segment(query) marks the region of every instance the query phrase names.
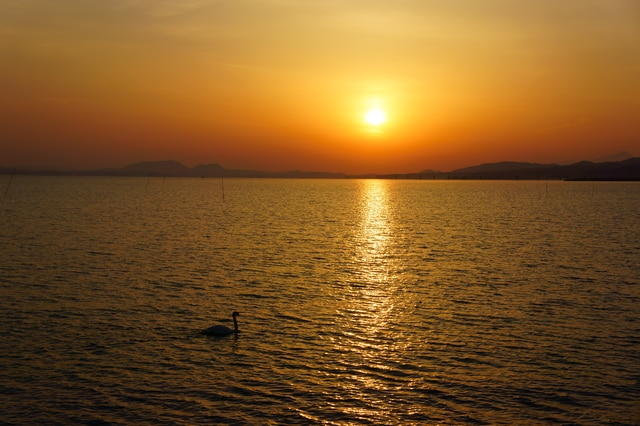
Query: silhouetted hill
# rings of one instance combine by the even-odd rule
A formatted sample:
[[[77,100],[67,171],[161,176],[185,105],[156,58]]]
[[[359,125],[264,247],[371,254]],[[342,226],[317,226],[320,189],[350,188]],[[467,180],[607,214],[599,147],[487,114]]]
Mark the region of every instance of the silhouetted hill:
[[[448,172],[441,172],[430,170],[425,170],[419,173],[375,175],[371,177],[395,179],[399,178],[412,179],[492,179],[519,180],[551,179],[560,180],[621,180],[636,181],[640,180],[640,156],[622,161],[606,162],[597,163],[585,161],[567,165],[530,163],[524,162],[504,162],[490,163],[458,169]]]
[[[74,171],[39,170],[0,168],[0,174],[70,175],[74,176],[124,176],[189,177],[231,177],[254,178],[376,178],[441,179],[553,179],[576,180],[619,180],[640,181],[640,156],[621,161],[595,162],[585,161],[567,165],[530,163],[524,162],[504,162],[490,163],[444,172],[425,170],[418,173],[381,175],[377,174],[349,175],[343,173],[298,171],[272,172],[256,170],[226,169],[218,164],[199,165],[193,168],[189,168],[174,160],[144,162],[128,165],[123,168]]]
[[[613,162],[622,161],[633,158],[633,157],[629,152],[625,151],[623,151],[610,155],[604,156],[594,160],[592,161],[597,163],[604,162]]]
[[[463,174],[486,173],[503,173],[524,170],[534,170],[554,167],[556,164],[543,164],[523,162],[508,162],[489,163],[455,170],[448,174]]]
[[[587,162],[583,162],[568,166],[566,170],[567,178],[571,180],[631,180],[640,181],[640,157],[627,159],[623,161],[595,163]]]
[[[640,180],[640,157],[621,161],[597,163],[585,161],[567,165],[508,162],[493,163],[460,169],[437,176],[456,179],[555,179],[578,180]]]

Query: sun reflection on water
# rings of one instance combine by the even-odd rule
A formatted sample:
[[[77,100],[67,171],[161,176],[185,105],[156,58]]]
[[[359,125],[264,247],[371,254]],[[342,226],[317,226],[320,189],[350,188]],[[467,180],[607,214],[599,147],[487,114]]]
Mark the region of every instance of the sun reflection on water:
[[[382,328],[388,326],[388,317],[393,309],[393,300],[389,296],[393,286],[393,282],[391,270],[392,223],[387,182],[382,180],[363,180],[362,189],[359,230],[355,238],[355,253],[353,261],[355,268],[355,281],[350,302],[352,311],[357,312],[360,319],[358,326],[369,335],[373,336]]]
[[[390,233],[392,225],[390,218],[389,196],[387,192],[387,182],[379,180],[363,180],[360,229],[357,238],[357,257],[356,261],[360,266],[366,281],[382,283],[386,280],[385,265],[391,237]]]
[[[340,332],[335,336],[334,343],[336,351],[341,354],[343,365],[350,366],[349,380],[341,384],[341,391],[363,400],[369,400],[367,409],[382,412],[386,409],[379,398],[379,392],[388,390],[386,382],[380,379],[390,371],[402,352],[396,335],[402,295],[395,277],[397,259],[394,255],[394,228],[392,195],[389,182],[382,180],[362,180],[358,215],[359,220],[356,231],[349,244],[353,246],[351,258],[347,260],[349,273],[341,287],[342,291],[338,298],[340,304],[337,308],[337,313],[340,318]]]

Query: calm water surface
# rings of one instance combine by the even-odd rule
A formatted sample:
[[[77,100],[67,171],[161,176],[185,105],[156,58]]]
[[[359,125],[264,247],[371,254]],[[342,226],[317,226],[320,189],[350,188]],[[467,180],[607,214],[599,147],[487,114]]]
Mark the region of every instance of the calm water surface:
[[[277,180],[211,179],[16,177],[0,176],[0,411],[1,424],[249,424],[403,424],[640,424],[640,187],[639,183],[499,182],[348,180]],[[231,325],[231,311],[241,312],[239,337],[214,338],[198,334],[201,329],[217,323]]]

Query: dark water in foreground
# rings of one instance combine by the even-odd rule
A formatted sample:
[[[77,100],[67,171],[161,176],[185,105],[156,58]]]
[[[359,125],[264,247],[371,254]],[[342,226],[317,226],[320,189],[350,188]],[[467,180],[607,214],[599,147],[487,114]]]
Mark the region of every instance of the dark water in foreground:
[[[224,203],[220,181],[209,179],[15,177],[0,204],[0,424],[331,424],[640,424],[640,184],[632,183],[385,181],[372,180],[224,180]],[[240,310],[240,337],[213,338],[197,334],[200,329],[218,322],[231,326],[231,311]],[[2,194],[10,177],[0,175]]]

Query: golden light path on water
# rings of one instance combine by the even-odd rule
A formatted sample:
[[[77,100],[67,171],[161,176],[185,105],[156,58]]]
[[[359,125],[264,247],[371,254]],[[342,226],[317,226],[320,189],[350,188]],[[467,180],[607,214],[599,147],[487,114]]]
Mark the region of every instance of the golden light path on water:
[[[373,335],[388,325],[388,319],[393,307],[392,302],[388,297],[387,285],[390,280],[389,256],[392,234],[392,226],[386,182],[378,180],[363,180],[360,231],[356,238],[356,254],[354,261],[358,266],[362,282],[361,297],[355,300],[356,307],[361,304],[360,309],[370,314],[365,323],[359,323],[361,327],[368,329],[369,334]]]
[[[346,294],[342,294],[343,305],[337,308],[344,328],[334,341],[336,352],[343,354],[342,362],[350,379],[342,384],[344,397],[367,402],[366,406],[353,406],[348,409],[349,414],[366,418],[381,418],[391,409],[385,393],[390,390],[388,375],[394,375],[395,364],[400,362],[407,344],[398,329],[398,319],[406,301],[395,275],[400,266],[395,264],[399,258],[394,255],[395,239],[392,203],[388,180],[362,180],[358,223],[351,243],[353,247],[352,257],[349,261],[352,273]]]

